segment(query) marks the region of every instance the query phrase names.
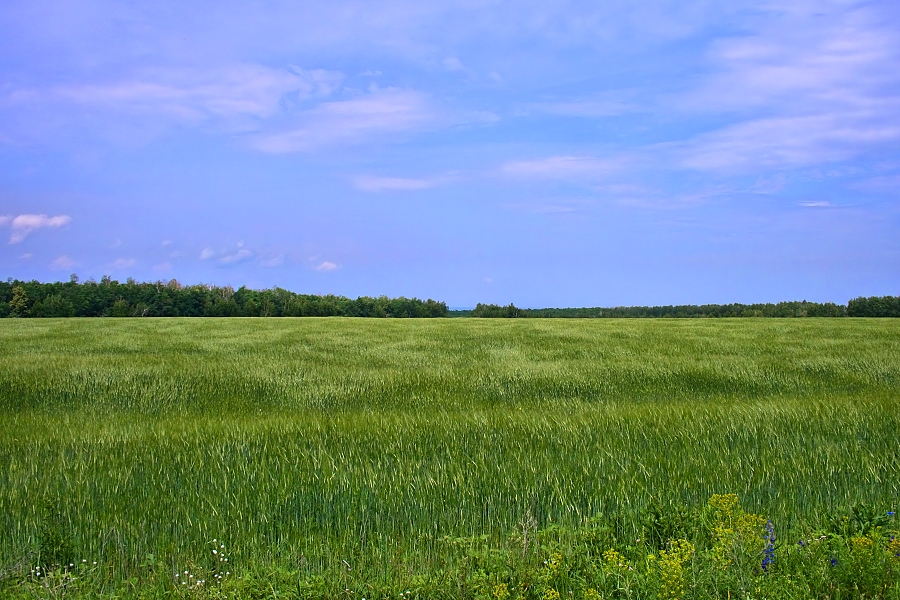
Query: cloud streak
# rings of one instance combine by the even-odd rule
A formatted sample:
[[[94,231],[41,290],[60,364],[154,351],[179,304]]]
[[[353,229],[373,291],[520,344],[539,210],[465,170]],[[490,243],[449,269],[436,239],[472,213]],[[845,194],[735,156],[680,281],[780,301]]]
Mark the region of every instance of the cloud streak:
[[[328,272],[333,271],[339,268],[339,265],[333,262],[325,260],[312,268],[315,270],[321,272]]]
[[[72,219],[68,215],[48,216],[44,214],[23,214],[16,216],[0,216],[0,226],[9,226],[12,231],[8,244],[17,244],[22,242],[33,232],[40,229],[55,229],[67,225]]]
[[[785,11],[779,7],[773,18],[754,34],[720,40],[712,44],[708,59],[713,72],[691,91],[671,100],[676,108],[686,114],[701,112],[732,116],[730,123],[674,145],[675,163],[693,169],[735,171],[793,168],[849,160],[896,145],[900,138],[900,74],[894,66],[900,61],[900,37],[879,15],[865,7],[827,7],[825,15],[815,16],[825,7],[801,3]]]
[[[353,183],[354,187],[361,191],[377,193],[387,191],[414,191],[434,188],[447,182],[450,179],[446,177],[426,178],[383,177],[362,175],[354,178]]]
[[[340,85],[343,75],[337,72],[323,70],[275,69],[255,64],[239,64],[207,72],[173,69],[156,69],[137,77],[106,83],[86,83],[54,87],[47,90],[21,90],[17,93],[23,101],[44,95],[48,100],[125,113],[163,115],[179,121],[198,122],[211,118],[230,119],[245,116],[267,119],[279,112],[284,98],[289,95],[295,101],[328,96]]]
[[[343,143],[353,144],[376,139],[390,139],[399,134],[407,134],[437,125],[441,116],[428,102],[425,94],[410,89],[388,88],[382,89],[374,88],[367,93],[357,98],[324,102],[313,108],[299,112],[280,128],[274,131],[256,136],[250,144],[258,150],[275,154],[297,152],[309,152],[320,148]]]
[[[604,159],[590,156],[567,156],[563,155],[532,159],[509,161],[501,165],[499,170],[501,174],[518,178],[533,179],[592,180],[603,178],[611,174],[622,170],[626,162],[622,157]]]

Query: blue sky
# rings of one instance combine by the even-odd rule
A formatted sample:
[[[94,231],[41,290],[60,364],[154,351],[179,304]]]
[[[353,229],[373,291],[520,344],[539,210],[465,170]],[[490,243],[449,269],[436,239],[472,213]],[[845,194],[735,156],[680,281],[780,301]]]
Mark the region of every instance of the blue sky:
[[[461,307],[489,301],[531,307],[807,300],[843,302],[859,295],[900,295],[900,9],[895,2],[718,2],[697,0],[632,2],[472,1],[191,2],[7,0],[0,5],[0,261],[3,277],[48,280],[101,276],[284,288],[297,292],[430,297]]]

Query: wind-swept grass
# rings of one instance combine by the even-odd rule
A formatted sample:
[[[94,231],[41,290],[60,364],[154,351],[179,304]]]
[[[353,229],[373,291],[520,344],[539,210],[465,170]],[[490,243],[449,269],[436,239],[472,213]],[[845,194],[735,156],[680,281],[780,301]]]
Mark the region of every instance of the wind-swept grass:
[[[36,555],[50,522],[75,560],[97,561],[114,581],[130,578],[150,561],[173,571],[206,556],[211,539],[226,541],[234,566],[276,565],[308,574],[325,573],[344,562],[370,577],[394,577],[398,547],[412,570],[440,569],[450,559],[446,539],[464,537],[499,543],[530,518],[538,525],[583,526],[599,514],[614,515],[623,528],[641,534],[637,515],[648,505],[701,505],[715,493],[737,493],[746,509],[768,515],[784,529],[812,526],[857,504],[895,507],[900,487],[900,324],[894,320],[542,321],[292,319],[76,320],[0,320],[0,545],[0,568]]]

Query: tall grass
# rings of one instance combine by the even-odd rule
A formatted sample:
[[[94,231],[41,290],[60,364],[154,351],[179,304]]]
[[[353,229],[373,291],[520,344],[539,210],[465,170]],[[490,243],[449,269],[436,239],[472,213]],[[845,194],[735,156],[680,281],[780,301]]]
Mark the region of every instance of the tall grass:
[[[579,525],[601,513],[618,515],[623,523],[648,503],[704,503],[713,493],[737,493],[747,509],[766,514],[788,528],[861,503],[894,506],[900,489],[900,323],[892,320],[542,321],[291,319],[78,320],[0,321],[0,531],[0,565],[11,564],[40,547],[42,528],[52,516],[79,558],[101,561],[124,579],[154,555],[176,569],[204,554],[210,539],[227,540],[234,564],[281,564],[316,573],[340,561],[373,572],[390,569],[398,548],[426,567],[444,562],[447,536],[505,537],[527,518],[539,524]]]

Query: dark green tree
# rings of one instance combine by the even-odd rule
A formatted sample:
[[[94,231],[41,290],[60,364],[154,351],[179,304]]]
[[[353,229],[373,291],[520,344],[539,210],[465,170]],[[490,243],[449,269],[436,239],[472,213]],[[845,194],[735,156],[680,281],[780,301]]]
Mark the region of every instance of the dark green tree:
[[[60,294],[54,294],[35,304],[31,311],[31,316],[41,318],[58,318],[71,317],[75,316],[75,309],[73,305]]]

